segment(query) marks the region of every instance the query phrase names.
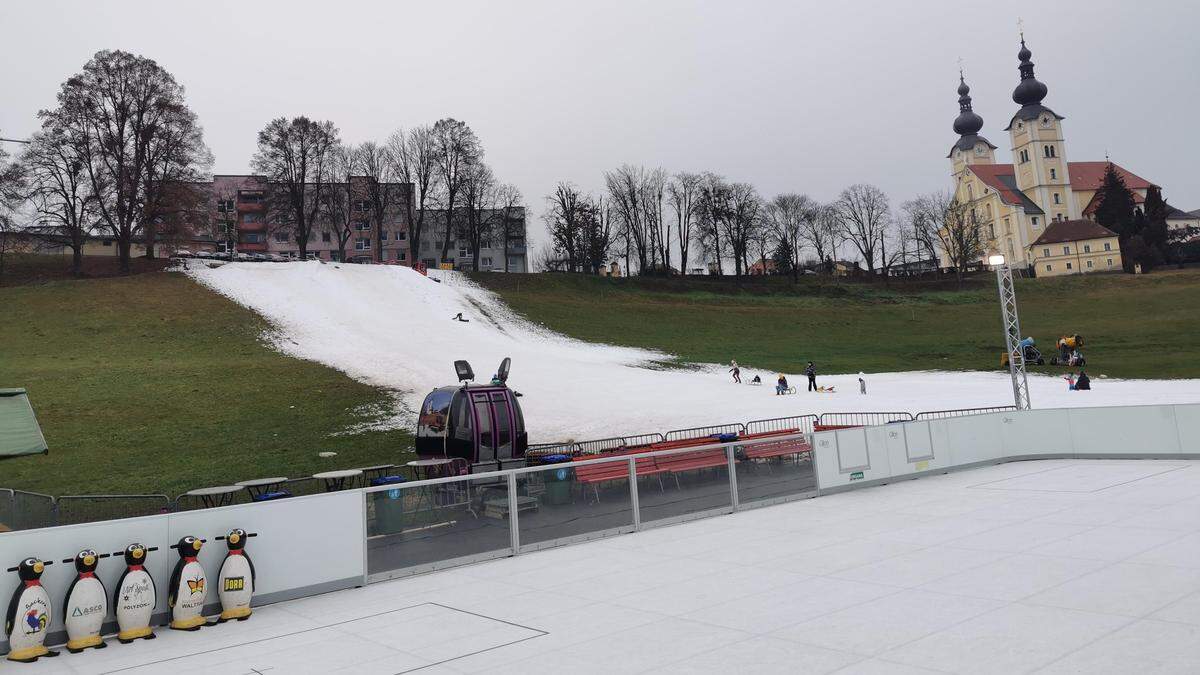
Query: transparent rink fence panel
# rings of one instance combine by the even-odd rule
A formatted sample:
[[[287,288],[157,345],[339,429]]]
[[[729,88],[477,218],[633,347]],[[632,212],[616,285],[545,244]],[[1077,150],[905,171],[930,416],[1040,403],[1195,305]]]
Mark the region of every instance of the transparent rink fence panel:
[[[511,525],[513,504],[522,509],[527,501],[510,499],[510,472],[495,472],[485,474],[417,482],[364,490],[367,539],[366,545],[368,578],[374,580],[404,575],[513,554],[515,549]]]
[[[776,433],[767,438],[634,454],[579,457],[541,466],[368,489],[364,491],[366,517],[368,580],[376,581],[634,531],[643,528],[816,495],[811,435]]]

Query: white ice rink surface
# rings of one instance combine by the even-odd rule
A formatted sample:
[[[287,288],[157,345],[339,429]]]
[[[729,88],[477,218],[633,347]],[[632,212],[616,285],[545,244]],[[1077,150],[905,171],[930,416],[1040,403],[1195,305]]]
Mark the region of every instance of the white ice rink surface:
[[[30,673],[220,673],[234,675],[300,673],[816,673],[1200,673],[1200,461],[1051,460],[1012,463],[849,492],[698,521],[260,608],[250,620],[182,634],[160,629],[158,640],[7,668]]]
[[[669,357],[658,352],[577,341],[535,325],[514,314],[500,299],[455,273],[431,272],[441,284],[403,267],[299,262],[282,264],[238,263],[211,268],[193,263],[188,273],[200,282],[267,317],[278,330],[271,342],[285,353],[330,365],[358,380],[396,390],[407,412],[398,420],[411,427],[424,396],[434,387],[454,384],[453,359],[465,358],[473,364],[478,380],[488,380],[503,357],[513,358],[510,386],[520,391],[531,443],[624,436],[691,427],[833,411],[926,411],[1012,404],[1011,384],[1005,372],[925,372],[869,374],[867,397],[858,394],[857,375],[821,376],[818,383],[837,388],[834,394],[807,394],[802,375],[787,374],[800,393],[793,396],[774,396],[772,371],[744,367],[743,380],[762,375],[764,386],[734,385],[724,365],[705,364],[694,370],[660,370],[652,365]],[[1102,364],[1096,364],[1091,392],[1071,392],[1058,376],[1030,376],[1031,399],[1037,408],[1199,402],[1200,380],[1101,380]],[[809,354],[797,343],[798,357],[815,360],[820,370],[822,354]],[[999,333],[999,317],[995,325],[977,328]],[[461,311],[470,323],[450,320]],[[730,345],[730,358],[738,358],[736,345]]]

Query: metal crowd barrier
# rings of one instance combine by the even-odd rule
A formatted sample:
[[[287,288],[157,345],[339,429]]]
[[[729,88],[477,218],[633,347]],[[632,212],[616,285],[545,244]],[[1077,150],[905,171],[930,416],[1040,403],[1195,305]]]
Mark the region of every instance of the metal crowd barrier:
[[[745,427],[747,434],[756,434],[788,430],[796,430],[802,432],[809,433],[813,432],[813,426],[818,420],[818,415],[806,415],[757,420],[745,423]]]
[[[695,439],[724,434],[736,434],[745,433],[746,429],[745,425],[741,423],[729,423],[731,424],[715,425],[691,428],[668,431],[665,435],[665,441]]]
[[[821,426],[833,427],[873,426],[897,422],[914,421],[913,415],[907,412],[850,412],[848,413],[824,413],[819,416],[817,424]]]
[[[57,497],[54,502],[55,525],[63,525],[159,514],[172,511],[174,504],[168,496],[161,495],[74,495]]]
[[[978,408],[956,409],[949,410],[931,411],[916,413],[915,420],[939,419],[999,412],[1007,412],[1017,410],[1016,405],[1012,406],[1001,406]]]

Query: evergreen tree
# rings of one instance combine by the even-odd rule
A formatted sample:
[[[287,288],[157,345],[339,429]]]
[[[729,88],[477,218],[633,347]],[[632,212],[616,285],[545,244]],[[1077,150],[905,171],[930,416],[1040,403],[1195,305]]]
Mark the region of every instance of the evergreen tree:
[[[1137,234],[1135,219],[1135,202],[1133,193],[1129,189],[1111,162],[1107,165],[1098,194],[1099,203],[1095,215],[1096,222],[1118,234],[1125,271],[1133,271],[1133,262],[1129,256],[1124,254],[1128,240]]]
[[[793,261],[794,258],[792,244],[785,238],[780,238],[772,254],[772,259],[775,264],[775,268],[774,273],[787,275],[794,274],[795,271]]]
[[[1144,205],[1144,226],[1136,233],[1141,235],[1147,245],[1156,250],[1163,259],[1167,258],[1169,233],[1166,220],[1170,210],[1161,193],[1161,189],[1156,186],[1151,186],[1148,190]]]

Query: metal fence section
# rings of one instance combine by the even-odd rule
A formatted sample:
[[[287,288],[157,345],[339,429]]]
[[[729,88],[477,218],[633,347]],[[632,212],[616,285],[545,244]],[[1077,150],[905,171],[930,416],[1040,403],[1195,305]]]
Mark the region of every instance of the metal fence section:
[[[18,490],[12,490],[11,529],[16,530],[33,529],[55,525],[54,498],[48,495]]]
[[[666,440],[660,432],[622,437],[625,442],[625,447],[634,448],[632,447],[646,446]]]
[[[870,426],[899,422],[914,421],[913,415],[907,412],[856,412],[836,413],[821,413],[816,424],[826,428]]]
[[[576,451],[580,454],[598,454],[606,451],[613,450],[627,446],[626,438],[621,437],[616,437],[612,438],[600,439],[579,442],[573,444]]]
[[[1013,411],[1018,410],[1014,404],[1007,406],[1002,406],[945,410],[920,412],[915,415],[915,420],[941,419],[982,414]]]
[[[729,423],[731,424],[716,425],[690,428],[668,431],[665,435],[665,441],[697,439],[722,435],[725,434],[738,434],[745,433],[746,427],[741,423]]]
[[[745,432],[752,435],[771,432],[794,431],[810,434],[813,430],[813,425],[817,423],[818,415],[803,415],[798,416],[785,417],[751,421],[745,424]]]
[[[16,528],[13,527],[13,490],[0,488],[0,532],[9,531]]]
[[[55,501],[55,521],[57,525],[62,525],[111,520],[166,513],[173,510],[173,502],[165,495],[81,495],[58,497]]]

